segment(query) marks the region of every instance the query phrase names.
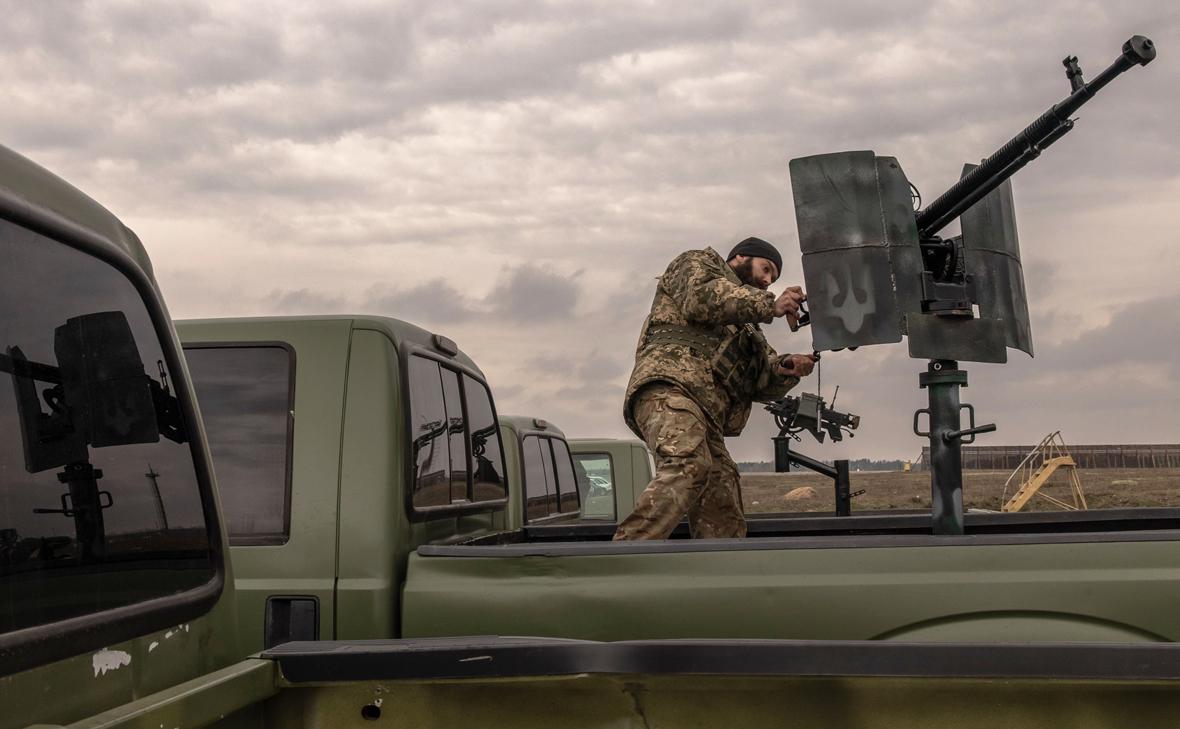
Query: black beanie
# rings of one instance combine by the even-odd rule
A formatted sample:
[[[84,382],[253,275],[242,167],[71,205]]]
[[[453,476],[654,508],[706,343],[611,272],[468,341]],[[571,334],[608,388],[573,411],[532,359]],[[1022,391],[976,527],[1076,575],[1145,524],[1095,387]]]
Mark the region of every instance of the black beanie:
[[[771,244],[766,241],[756,237],[749,237],[736,245],[729,254],[726,260],[731,260],[737,255],[744,255],[764,258],[774,263],[780,276],[782,272],[782,260],[779,251]]]

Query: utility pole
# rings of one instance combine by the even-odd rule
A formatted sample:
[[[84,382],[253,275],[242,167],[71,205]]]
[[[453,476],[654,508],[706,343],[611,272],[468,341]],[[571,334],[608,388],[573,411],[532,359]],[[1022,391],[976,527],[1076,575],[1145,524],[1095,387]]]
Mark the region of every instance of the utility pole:
[[[167,531],[169,527],[162,499],[162,496],[158,484],[158,478],[161,474],[155,472],[149,461],[148,466],[148,472],[143,475],[151,482],[156,501],[158,517],[161,524],[162,524],[163,530]]]

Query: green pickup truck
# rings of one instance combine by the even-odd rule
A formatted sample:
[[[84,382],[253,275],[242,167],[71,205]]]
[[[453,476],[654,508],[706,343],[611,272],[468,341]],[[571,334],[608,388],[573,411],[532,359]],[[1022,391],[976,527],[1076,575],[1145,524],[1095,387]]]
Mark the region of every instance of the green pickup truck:
[[[372,725],[527,727],[746,725],[994,727],[1171,725],[1180,707],[1180,616],[1180,513],[1173,509],[968,515],[964,536],[933,535],[929,515],[912,514],[758,519],[746,539],[612,544],[610,523],[509,524],[505,450],[490,398],[475,368],[449,342],[387,323],[327,322],[314,336],[351,339],[350,357],[320,363],[340,373],[358,352],[389,364],[376,378],[335,397],[350,407],[334,410],[315,394],[269,427],[290,429],[294,418],[357,433],[332,461],[316,462],[325,451],[292,449],[293,473],[356,485],[350,494],[327,489],[308,508],[362,512],[356,527],[399,519],[405,541],[422,540],[395,581],[391,546],[329,529],[310,535],[340,568],[305,578],[307,587],[273,609],[275,632],[309,619],[305,597],[334,581],[338,614],[387,610],[399,640],[348,641],[349,622],[336,621],[336,640],[286,643],[242,661],[229,535],[241,527],[224,522],[205,432],[180,344],[138,238],[96,202],[29,161],[0,147],[0,448],[0,727],[339,727]],[[290,539],[307,513],[276,510],[271,500],[248,525],[260,541]],[[371,404],[373,394],[404,395],[400,419]],[[376,479],[391,468],[405,472],[404,493]],[[355,596],[376,594],[389,602],[357,606]],[[457,387],[463,423],[449,416]],[[295,577],[318,565],[289,565]],[[408,388],[420,376],[430,387]]]
[[[579,503],[573,464],[561,430],[541,419],[519,416],[498,417],[483,373],[451,340],[395,319],[361,316],[201,320],[176,322],[207,429],[227,523],[239,603],[241,635],[248,653],[295,639],[390,638],[400,635],[400,592],[408,556],[419,545],[455,543],[523,527],[524,523],[549,523],[577,516]]]
[[[399,595],[409,554],[420,545],[451,543],[535,525],[565,523],[579,516],[579,501],[589,499],[581,516],[614,520],[614,489],[634,501],[632,478],[651,479],[646,449],[637,441],[578,441],[594,450],[573,460],[562,429],[540,418],[495,414],[492,394],[481,371],[451,340],[396,319],[355,315],[176,321],[208,434],[229,533],[244,645],[249,653],[292,640],[398,637]],[[584,475],[589,465],[598,483]]]

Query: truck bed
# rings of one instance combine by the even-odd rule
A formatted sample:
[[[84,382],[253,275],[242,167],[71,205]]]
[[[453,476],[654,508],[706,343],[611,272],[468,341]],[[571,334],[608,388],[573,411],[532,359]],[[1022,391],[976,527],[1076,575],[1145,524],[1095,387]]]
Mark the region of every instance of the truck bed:
[[[594,640],[693,638],[751,638],[827,640],[1130,642],[1175,641],[1180,635],[1180,615],[1173,608],[1180,596],[1180,519],[1176,510],[1129,510],[1079,514],[970,514],[966,536],[930,535],[928,516],[912,514],[847,517],[776,517],[751,520],[751,537],[741,540],[672,540],[634,543],[610,543],[608,526],[574,524],[529,528],[457,545],[420,547],[411,557],[403,599],[403,637],[477,634],[558,636]]]

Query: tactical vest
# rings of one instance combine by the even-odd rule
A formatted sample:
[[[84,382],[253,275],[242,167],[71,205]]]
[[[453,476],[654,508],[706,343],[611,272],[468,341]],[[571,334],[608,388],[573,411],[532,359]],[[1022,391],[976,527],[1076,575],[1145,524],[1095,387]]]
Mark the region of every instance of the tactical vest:
[[[716,384],[731,392],[748,398],[765,386],[769,373],[767,369],[768,343],[757,325],[748,323],[741,325],[727,325],[722,329],[708,329],[670,324],[650,325],[644,345],[653,346],[664,344],[674,344],[684,346],[701,358],[709,361]]]

